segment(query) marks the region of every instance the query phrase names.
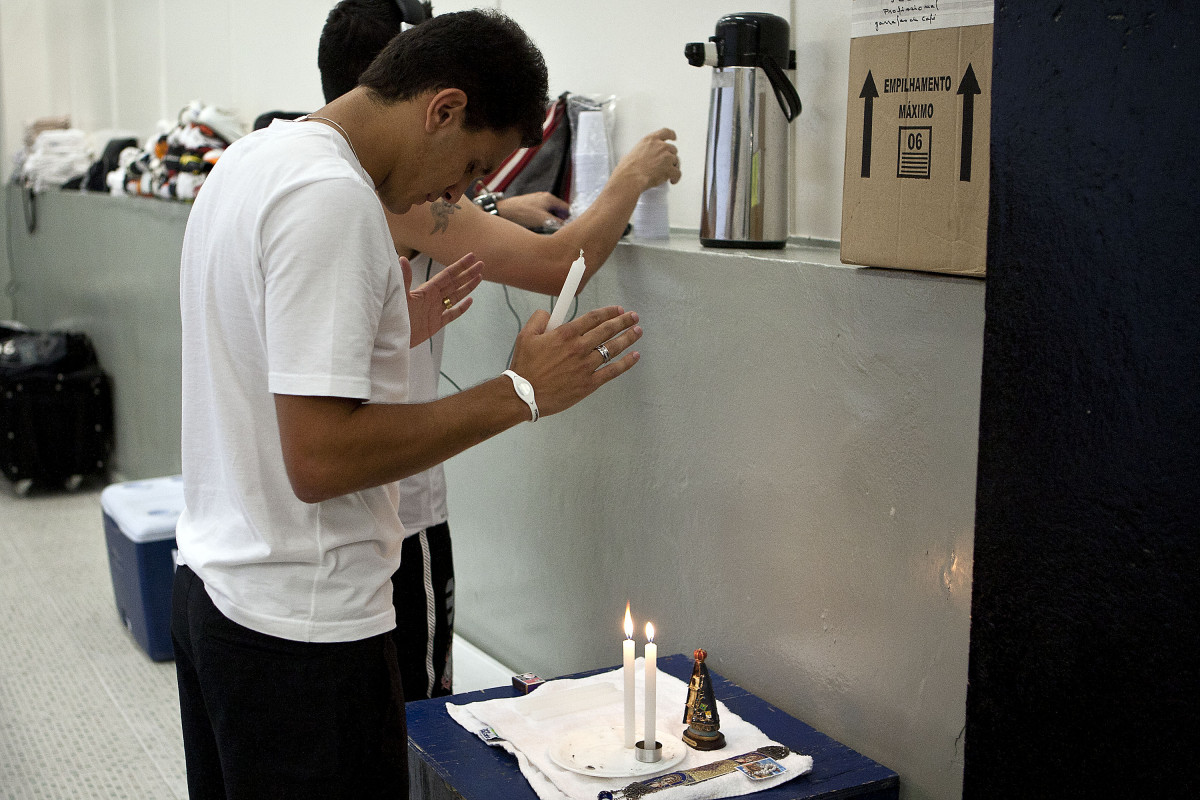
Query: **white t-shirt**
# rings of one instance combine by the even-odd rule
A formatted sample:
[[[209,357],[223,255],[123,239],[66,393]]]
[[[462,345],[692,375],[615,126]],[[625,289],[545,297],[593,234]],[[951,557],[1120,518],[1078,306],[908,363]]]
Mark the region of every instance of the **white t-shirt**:
[[[400,501],[399,514],[408,535],[447,521],[446,485],[443,466],[439,464],[399,482]],[[437,399],[445,330],[434,335],[430,340],[411,349],[409,362],[409,402],[420,403]],[[446,266],[421,253],[412,259],[413,285],[418,286],[438,274]]]
[[[403,276],[374,187],[341,135],[323,123],[278,121],[232,144],[207,179],[189,216],[181,264],[181,309],[183,329],[183,407],[182,452],[186,507],[176,528],[180,559],[201,577],[216,607],[231,620],[259,632],[298,641],[351,641],[386,632],[395,625],[390,578],[399,563],[404,530],[398,515],[398,486],[392,484],[313,504],[303,503],[292,493],[283,462],[274,404],[274,394],[350,397],[378,403],[406,402],[410,326]]]

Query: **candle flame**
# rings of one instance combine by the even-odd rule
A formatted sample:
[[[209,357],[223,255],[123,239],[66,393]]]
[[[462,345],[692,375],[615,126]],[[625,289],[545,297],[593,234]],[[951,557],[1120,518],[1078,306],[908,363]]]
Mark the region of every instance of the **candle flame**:
[[[628,601],[624,619],[624,631],[627,639],[633,639],[633,623],[630,611],[630,606]]]
[[[651,622],[647,622],[645,627],[645,631],[647,642],[652,643],[654,642],[655,628]]]

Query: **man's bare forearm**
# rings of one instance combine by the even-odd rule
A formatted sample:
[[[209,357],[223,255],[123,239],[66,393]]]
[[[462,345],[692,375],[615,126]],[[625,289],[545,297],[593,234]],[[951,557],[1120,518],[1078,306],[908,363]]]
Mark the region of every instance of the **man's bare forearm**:
[[[429,468],[532,417],[529,408],[516,395],[508,377],[499,377],[457,394],[424,404],[372,404],[346,398],[276,395],[276,405],[284,460],[294,493],[304,502],[315,502],[400,480]]]

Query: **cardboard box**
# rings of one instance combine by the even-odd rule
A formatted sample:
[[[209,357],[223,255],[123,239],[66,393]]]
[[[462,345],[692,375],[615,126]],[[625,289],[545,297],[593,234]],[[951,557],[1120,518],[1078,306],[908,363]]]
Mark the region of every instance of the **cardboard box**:
[[[116,484],[106,487],[101,494],[101,503],[110,570],[117,609],[123,623],[140,647],[156,662],[174,658],[170,632],[171,598],[175,567],[176,524],[184,506],[182,476],[170,477]]]
[[[992,3],[978,0],[853,0],[841,246],[841,261],[853,264],[978,276],[985,275],[989,180],[990,103],[992,63]]]

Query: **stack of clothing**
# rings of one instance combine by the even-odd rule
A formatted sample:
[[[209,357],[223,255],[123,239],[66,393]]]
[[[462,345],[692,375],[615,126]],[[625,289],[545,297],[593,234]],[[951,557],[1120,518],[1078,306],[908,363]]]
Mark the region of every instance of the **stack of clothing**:
[[[49,129],[39,132],[19,164],[19,176],[27,186],[38,192],[53,187],[57,188],[86,172],[92,160],[92,156],[87,134],[79,129],[68,128],[64,129]]]
[[[181,110],[177,124],[171,130],[162,132],[143,149],[132,147],[124,149],[120,154],[117,168],[109,173],[106,181],[110,193],[158,197],[165,199],[193,200],[205,179],[227,146],[245,134],[243,126],[231,113],[196,100]]]

